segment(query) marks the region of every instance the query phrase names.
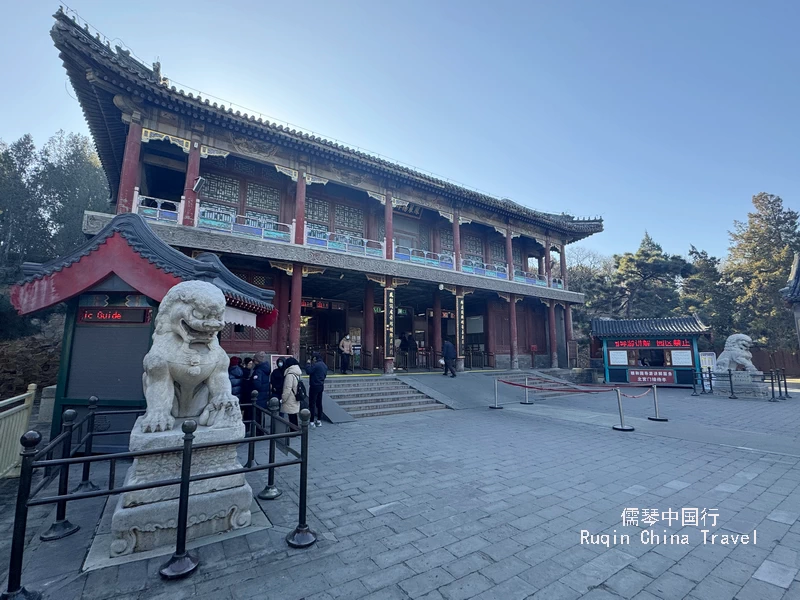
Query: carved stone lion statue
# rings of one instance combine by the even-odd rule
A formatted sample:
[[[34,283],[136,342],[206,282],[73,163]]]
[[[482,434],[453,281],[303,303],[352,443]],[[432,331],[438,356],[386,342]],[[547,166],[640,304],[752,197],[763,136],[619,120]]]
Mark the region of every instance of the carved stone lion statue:
[[[235,426],[242,421],[238,400],[232,393],[227,371],[229,359],[219,344],[217,334],[224,326],[225,297],[215,285],[200,281],[189,281],[177,284],[167,292],[160,305],[156,319],[151,349],[144,358],[143,386],[146,402],[146,413],[140,422],[144,433],[172,430],[175,418],[196,418],[200,426],[226,427]]]
[[[753,343],[752,339],[748,336],[744,334],[734,334],[727,338],[723,352],[718,356],[715,370],[718,372],[736,371],[740,366],[744,370],[750,372],[759,372],[752,362],[752,355],[749,350]]]

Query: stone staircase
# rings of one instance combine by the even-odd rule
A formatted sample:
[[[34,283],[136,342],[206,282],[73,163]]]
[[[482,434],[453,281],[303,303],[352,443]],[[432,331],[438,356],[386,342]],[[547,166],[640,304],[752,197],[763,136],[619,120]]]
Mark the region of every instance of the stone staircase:
[[[446,407],[394,377],[335,377],[326,379],[325,391],[338,405],[352,416],[356,418],[391,415],[442,409]]]

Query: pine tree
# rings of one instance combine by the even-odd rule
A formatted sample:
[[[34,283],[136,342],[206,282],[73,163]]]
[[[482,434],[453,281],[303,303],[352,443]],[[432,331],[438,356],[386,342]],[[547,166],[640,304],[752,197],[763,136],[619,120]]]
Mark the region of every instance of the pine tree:
[[[746,223],[736,221],[730,235],[731,243],[728,262],[723,272],[733,281],[741,281],[741,291],[736,300],[738,319],[746,333],[769,350],[795,349],[797,344],[793,321],[790,311],[786,309],[779,292],[787,280],[791,268],[794,252],[800,251],[800,231],[798,227],[798,212],[784,207],[781,197],[761,192],[753,198],[754,212],[750,212]]]

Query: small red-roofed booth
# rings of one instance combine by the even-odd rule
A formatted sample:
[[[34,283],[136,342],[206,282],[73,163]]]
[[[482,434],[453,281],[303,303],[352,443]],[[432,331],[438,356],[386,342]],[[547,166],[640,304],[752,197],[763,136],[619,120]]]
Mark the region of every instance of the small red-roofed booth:
[[[273,305],[274,292],[251,285],[230,272],[213,253],[204,253],[192,258],[170,247],[154,234],[145,220],[137,214],[119,214],[97,234],[70,254],[42,264],[27,263],[23,265],[24,279],[11,288],[11,303],[22,316],[66,302],[67,312],[52,423],[51,436],[60,431],[62,412],[70,407],[78,411],[78,419],[87,411],[89,396],[97,396],[102,410],[145,408],[142,386],[142,360],[149,349],[159,303],[170,288],[183,281],[200,280],[212,283],[222,291],[226,300],[225,322],[267,329],[276,322],[278,314]],[[96,431],[130,431],[136,415],[98,416]],[[98,452],[128,448],[127,435],[100,437],[94,447]]]

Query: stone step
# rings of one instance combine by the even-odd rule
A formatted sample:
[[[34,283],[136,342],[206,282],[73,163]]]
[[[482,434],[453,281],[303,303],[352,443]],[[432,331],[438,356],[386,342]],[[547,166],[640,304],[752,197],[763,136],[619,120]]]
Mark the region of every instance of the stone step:
[[[438,404],[433,400],[425,398],[413,400],[386,400],[362,401],[352,404],[342,405],[343,409],[350,413],[367,410],[386,408],[413,407]]]
[[[382,385],[361,385],[357,384],[337,385],[328,385],[326,382],[325,389],[328,390],[338,391],[345,390],[359,390],[381,392],[388,390],[399,390],[406,389],[410,386],[404,384]]]
[[[390,394],[382,394],[378,395],[372,394],[329,394],[338,404],[342,405],[356,403],[365,400],[375,401],[392,400],[417,399],[427,399],[427,395],[411,390],[402,392]]]
[[[445,409],[445,406],[437,403],[412,407],[396,408],[388,408],[372,409],[361,411],[349,411],[349,414],[355,418],[359,418],[385,416],[399,414],[406,414],[416,412]]]

